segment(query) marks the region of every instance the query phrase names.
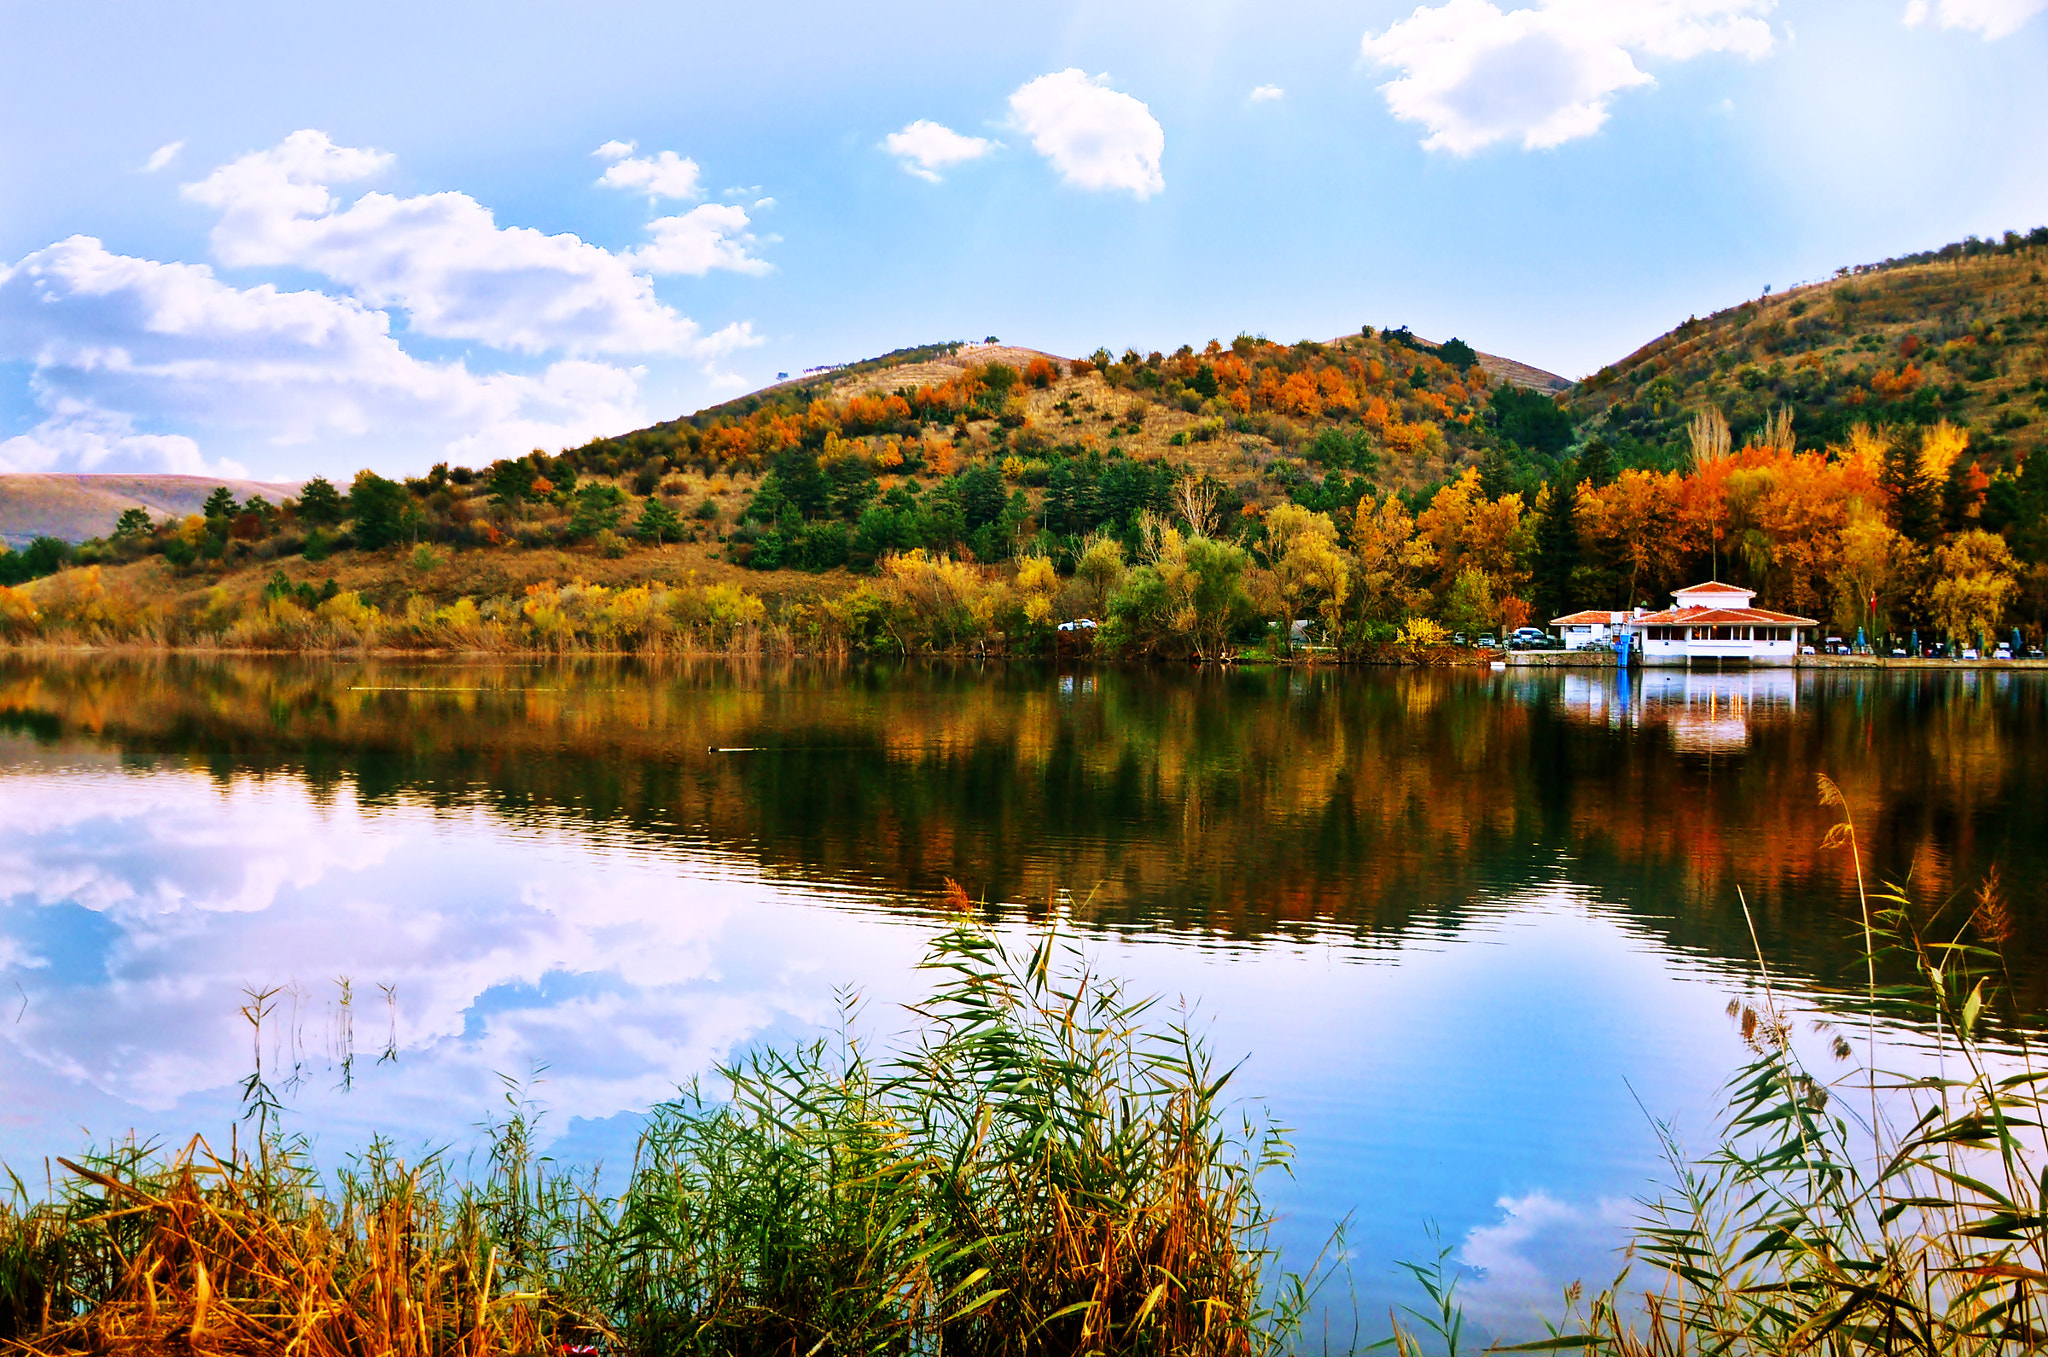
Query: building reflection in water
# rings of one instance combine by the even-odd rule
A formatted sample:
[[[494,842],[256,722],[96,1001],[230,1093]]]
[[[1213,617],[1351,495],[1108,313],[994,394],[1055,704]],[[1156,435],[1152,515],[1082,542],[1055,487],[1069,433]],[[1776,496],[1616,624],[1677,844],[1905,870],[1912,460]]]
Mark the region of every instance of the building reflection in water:
[[[1693,752],[1725,752],[1746,748],[1758,724],[1794,717],[1799,705],[1797,673],[1784,668],[1732,666],[1725,668],[1651,668],[1633,676],[1625,672],[1599,671],[1592,675],[1567,675],[1559,685],[1558,707],[1570,720],[1616,729],[1665,729],[1675,749]]]

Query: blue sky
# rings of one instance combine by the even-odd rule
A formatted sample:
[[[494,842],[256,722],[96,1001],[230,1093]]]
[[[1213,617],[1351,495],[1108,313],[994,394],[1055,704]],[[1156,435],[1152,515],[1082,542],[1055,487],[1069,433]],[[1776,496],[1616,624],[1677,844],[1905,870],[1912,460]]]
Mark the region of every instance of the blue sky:
[[[1442,0],[1438,3],[788,4],[39,5],[3,0],[0,54],[0,470],[241,470],[258,477],[417,471],[444,457],[474,462],[670,418],[798,369],[932,340],[996,336],[1058,352],[1165,347],[1248,331],[1286,340],[1400,323],[1578,377],[1686,318],[1850,264],[2048,220],[2048,0]]]

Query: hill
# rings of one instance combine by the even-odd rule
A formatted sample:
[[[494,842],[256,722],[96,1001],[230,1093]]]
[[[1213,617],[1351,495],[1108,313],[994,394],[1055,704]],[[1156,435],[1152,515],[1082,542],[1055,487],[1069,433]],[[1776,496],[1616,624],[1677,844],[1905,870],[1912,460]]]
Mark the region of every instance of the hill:
[[[565,452],[572,466],[586,473],[635,479],[642,494],[687,462],[699,462],[706,480],[721,470],[743,489],[784,443],[806,441],[792,423],[859,402],[944,393],[880,420],[855,418],[877,453],[889,438],[948,445],[932,468],[992,453],[1096,452],[1149,460],[1167,456],[1213,475],[1254,482],[1275,456],[1299,458],[1322,434],[1335,429],[1352,443],[1322,442],[1315,466],[1364,471],[1368,459],[1387,483],[1413,489],[1444,479],[1492,447],[1501,410],[1489,412],[1488,385],[1547,394],[1570,387],[1562,376],[1452,341],[1442,347],[1399,330],[1367,330],[1360,334],[1285,346],[1241,337],[1232,347],[1116,359],[1104,352],[1082,361],[1019,345],[952,342],[907,347],[861,361],[816,369],[688,416]],[[179,475],[0,475],[0,541],[19,547],[42,535],[76,543],[110,534],[123,510],[141,506],[156,520],[193,515],[216,485],[279,502],[300,486]],[[1038,373],[991,405],[979,372]],[[1556,450],[1555,435],[1533,438],[1510,416],[1508,441]],[[1229,401],[1232,376],[1242,375],[1241,409]],[[1525,401],[1521,424],[1549,413]],[[1386,455],[1364,449],[1392,436]],[[1485,378],[1469,378],[1462,367],[1476,363]],[[1305,391],[1296,377],[1324,384]]]
[[[365,472],[344,493],[316,479],[275,509],[228,503],[212,516],[63,551],[54,541],[0,560],[0,628],[21,632],[213,638],[241,644],[445,644],[516,648],[617,645],[655,616],[646,644],[735,645],[733,626],[771,628],[791,648],[1042,649],[1054,619],[1105,619],[1104,643],[1127,653],[1223,654],[1313,612],[1341,652],[1509,627],[1585,607],[1645,604],[1710,575],[1755,590],[1759,605],[1874,636],[1982,639],[2013,623],[2038,640],[2048,619],[2048,475],[2027,472],[2048,402],[2046,231],[1895,260],[1693,320],[1580,383],[1399,327],[1282,345],[1251,335],[1163,352],[1067,357],[1021,346],[930,344],[818,371],[685,417],[589,444],[394,482]],[[212,483],[183,477],[189,504]]]
[[[1694,413],[1711,404],[1726,415],[1738,446],[1763,429],[1775,410],[1788,409],[1802,445],[1839,444],[1856,425],[1923,428],[1944,420],[1968,432],[1970,449],[1985,471],[2016,466],[2048,443],[2048,282],[2048,227],[2024,237],[2009,231],[2002,243],[1970,240],[1902,259],[1839,271],[1836,277],[1689,320],[1574,387],[1564,403],[1589,432],[1605,436],[1624,462],[1656,462],[1659,449],[1676,458]]]
[[[199,512],[208,495],[223,484],[241,500],[259,495],[275,503],[297,493],[300,484],[162,474],[121,474],[87,475],[17,473],[0,475],[0,541],[22,548],[41,535],[75,543],[111,534],[121,514],[132,507],[146,510],[153,520],[180,519]]]

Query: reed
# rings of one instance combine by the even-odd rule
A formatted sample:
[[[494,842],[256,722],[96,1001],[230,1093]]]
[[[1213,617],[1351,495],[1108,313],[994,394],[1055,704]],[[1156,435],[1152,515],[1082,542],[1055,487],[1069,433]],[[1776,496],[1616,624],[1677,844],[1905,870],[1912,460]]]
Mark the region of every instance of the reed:
[[[588,1344],[626,1353],[966,1353],[1266,1354],[1288,1346],[1312,1297],[1312,1281],[1275,1272],[1255,1180],[1289,1153],[1277,1130],[1229,1114],[1227,1079],[1183,1022],[1154,1022],[1152,1004],[1093,974],[1050,932],[1018,950],[964,911],[927,958],[936,981],[913,1041],[884,1060],[847,1027],[837,1040],[757,1054],[721,1072],[730,1094],[715,1101],[695,1089],[653,1111],[623,1190],[610,1198],[533,1155],[530,1122],[519,1110],[495,1129],[487,1173],[468,1181],[438,1157],[408,1168],[378,1144],[326,1185],[298,1146],[271,1134],[251,1153],[217,1155],[197,1140],[174,1154],[134,1145],[75,1163],[39,1198],[19,1184],[0,1218],[0,1349],[21,1354],[134,1353],[515,1354]]]
[[[1703,1159],[1689,1159],[1667,1124],[1657,1126],[1672,1171],[1667,1191],[1648,1204],[1620,1279],[1597,1295],[1567,1292],[1567,1314],[1546,1339],[1504,1350],[1588,1349],[1639,1357],[1709,1354],[2004,1357],[2048,1349],[2048,1155],[2043,1155],[2044,1071],[2020,1021],[1994,1034],[2008,981],[2001,949],[2012,927],[1995,873],[1976,892],[1929,905],[1904,884],[1867,888],[1853,818],[1838,787],[1822,776],[1821,799],[1839,815],[1827,842],[1854,855],[1859,934],[1865,945],[1861,1002],[1869,1015],[1861,1050],[1830,1022],[1812,1022],[1808,1034],[1823,1048],[1816,1062],[1801,1056],[1797,1028],[1763,969],[1761,1002],[1731,1002],[1730,1013],[1755,1057],[1730,1081],[1721,1144]],[[1878,1067],[1874,1025],[1880,1015],[1914,1023],[1935,1036],[1936,1074],[1892,1074]],[[1630,1279],[1636,1268],[1652,1274],[1648,1285]]]

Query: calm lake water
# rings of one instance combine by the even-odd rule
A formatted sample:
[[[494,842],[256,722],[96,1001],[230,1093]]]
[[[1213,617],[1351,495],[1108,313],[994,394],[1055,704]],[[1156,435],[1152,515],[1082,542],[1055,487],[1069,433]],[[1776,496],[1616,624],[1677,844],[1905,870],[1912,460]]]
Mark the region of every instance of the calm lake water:
[[[1565,1281],[1612,1277],[1617,1243],[1659,1170],[1651,1116],[1707,1149],[1722,1082],[1745,1058],[1724,1006],[1759,986],[1743,891],[1772,977],[1815,1017],[1853,1013],[1857,950],[1849,860],[1825,848],[1816,776],[1837,778],[1855,811],[1873,871],[1943,901],[1998,865],[2022,927],[2013,959],[2022,1012],[2048,1011],[2048,681],[2024,674],[1304,672],[1231,673],[912,665],[828,668],[333,663],[0,658],[0,1159],[40,1178],[42,1159],[125,1134],[226,1137],[252,1057],[244,990],[283,985],[262,1049],[297,1129],[334,1161],[374,1132],[466,1153],[514,1088],[542,1108],[557,1158],[623,1162],[642,1109],[746,1046],[813,1034],[857,991],[870,1032],[901,1031],[945,878],[956,878],[1018,931],[1056,923],[1136,988],[1187,1000],[1240,1090],[1294,1129],[1295,1177],[1268,1181],[1290,1260],[1304,1265],[1347,1215],[1352,1279],[1369,1326],[1407,1292],[1391,1265],[1428,1254],[1431,1227],[1460,1251],[1470,1314],[1489,1331],[1526,1337]],[[1891,1029],[1891,1060],[1927,1060],[1924,1035]]]

